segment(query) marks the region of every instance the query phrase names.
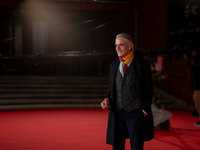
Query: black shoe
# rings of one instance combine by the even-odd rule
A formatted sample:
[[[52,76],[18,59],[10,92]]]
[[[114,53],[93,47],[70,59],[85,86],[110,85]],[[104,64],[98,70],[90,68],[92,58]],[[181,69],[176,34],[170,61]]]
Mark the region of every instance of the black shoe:
[[[200,119],[198,122],[194,124],[194,126],[199,127],[200,127]]]

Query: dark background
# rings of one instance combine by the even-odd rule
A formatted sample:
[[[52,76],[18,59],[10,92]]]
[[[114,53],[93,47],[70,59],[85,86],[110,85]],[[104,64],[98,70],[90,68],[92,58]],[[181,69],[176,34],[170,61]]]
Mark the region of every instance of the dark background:
[[[193,92],[190,87],[190,72],[182,56],[185,50],[189,47],[198,47],[198,42],[200,39],[200,19],[199,21],[200,3],[198,0],[149,0],[98,1],[86,0],[85,1],[71,0],[62,1],[57,0],[42,0],[38,1],[32,0],[27,1],[23,0],[7,0],[5,1],[0,1],[0,70],[2,75],[10,74],[15,75],[53,75],[76,76],[103,76],[108,77],[109,73],[109,63],[117,58],[115,51],[115,36],[119,33],[125,32],[130,34],[133,38],[135,46],[135,55],[146,58],[150,61],[152,65],[157,61],[157,57],[161,55],[163,62],[163,73],[168,76],[165,79],[161,78],[158,80],[153,79],[154,85],[175,96],[193,105],[192,96]]]

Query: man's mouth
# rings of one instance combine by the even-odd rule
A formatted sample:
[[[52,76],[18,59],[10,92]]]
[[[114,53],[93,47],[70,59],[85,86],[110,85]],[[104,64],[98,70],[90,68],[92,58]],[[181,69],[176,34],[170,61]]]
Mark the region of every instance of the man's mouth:
[[[124,51],[119,50],[116,52],[121,53]]]

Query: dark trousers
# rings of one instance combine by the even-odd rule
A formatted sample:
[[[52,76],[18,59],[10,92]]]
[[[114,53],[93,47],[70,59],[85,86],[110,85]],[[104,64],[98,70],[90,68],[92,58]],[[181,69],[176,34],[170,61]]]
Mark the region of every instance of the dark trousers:
[[[125,148],[125,142],[128,135],[130,138],[131,150],[143,150],[144,140],[144,115],[141,108],[133,111],[129,113],[128,114],[125,110],[121,109],[117,114],[115,120],[116,118],[115,139],[113,147],[113,150],[124,150]]]

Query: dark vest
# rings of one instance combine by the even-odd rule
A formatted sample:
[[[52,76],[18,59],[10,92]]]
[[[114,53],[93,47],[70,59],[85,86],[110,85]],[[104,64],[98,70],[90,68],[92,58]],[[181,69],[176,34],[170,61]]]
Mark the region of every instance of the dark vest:
[[[118,111],[122,109],[123,108],[126,112],[130,112],[139,108],[142,106],[137,93],[135,85],[134,67],[133,62],[132,62],[128,68],[127,71],[129,70],[129,72],[126,72],[124,77],[123,78],[120,72],[118,68],[118,70],[116,74],[115,82],[116,98],[116,110]],[[126,74],[127,73],[129,74]]]

